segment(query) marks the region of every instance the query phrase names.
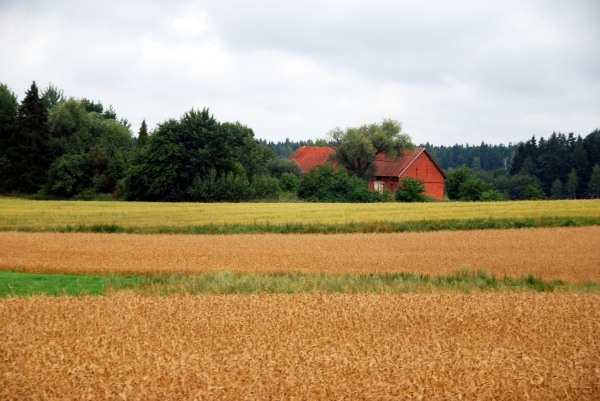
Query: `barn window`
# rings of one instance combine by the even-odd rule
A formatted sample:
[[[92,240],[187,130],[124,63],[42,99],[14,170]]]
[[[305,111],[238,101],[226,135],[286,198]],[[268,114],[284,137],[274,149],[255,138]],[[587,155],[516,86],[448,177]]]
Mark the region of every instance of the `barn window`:
[[[382,181],[374,181],[374,190],[381,191],[383,191],[384,187],[384,182]]]
[[[393,183],[390,183],[389,186],[391,189],[393,187]]]

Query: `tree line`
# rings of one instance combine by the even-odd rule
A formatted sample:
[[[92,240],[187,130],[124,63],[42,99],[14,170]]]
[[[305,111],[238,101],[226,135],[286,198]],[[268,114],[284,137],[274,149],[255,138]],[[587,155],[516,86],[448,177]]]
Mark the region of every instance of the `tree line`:
[[[367,181],[375,175],[374,159],[378,151],[397,156],[414,146],[397,121],[388,119],[380,123],[329,131],[327,139],[297,141],[269,142],[256,138],[252,129],[238,122],[220,122],[206,109],[192,109],[177,119],[168,119],[149,130],[144,120],[135,137],[127,119],[118,117],[113,107],[85,98],[66,97],[63,92],[51,84],[41,91],[34,81],[22,101],[4,84],[0,84],[0,194],[27,194],[36,199],[111,199],[161,201],[198,201],[202,202],[297,199],[332,202],[369,202],[390,200],[393,194],[369,191]],[[455,145],[451,147],[424,145],[449,176],[445,186],[449,199],[484,200],[600,197],[600,132],[596,130],[584,138],[555,132],[547,139],[532,139],[518,144],[469,146]],[[337,169],[325,164],[303,176],[297,163],[286,159],[302,144],[335,147],[331,161],[341,167]],[[427,200],[422,195],[422,182],[405,180],[395,198],[404,201]]]

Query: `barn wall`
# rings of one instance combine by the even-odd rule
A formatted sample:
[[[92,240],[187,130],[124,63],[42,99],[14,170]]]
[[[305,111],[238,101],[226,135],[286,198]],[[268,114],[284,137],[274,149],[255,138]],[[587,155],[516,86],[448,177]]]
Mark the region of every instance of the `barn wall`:
[[[437,167],[424,151],[408,168],[404,173],[403,176],[408,176],[422,179],[425,183],[425,194],[442,200],[444,196],[444,178],[441,171]]]
[[[399,182],[399,178],[397,177],[376,177],[376,179],[369,182],[369,188],[370,190],[374,190],[374,182],[375,180],[384,182],[384,187],[388,189],[392,192],[395,192],[398,186]]]
[[[441,172],[424,151],[408,168],[402,175],[422,179],[425,183],[425,195],[431,196],[438,199],[443,199],[444,195],[444,178]],[[399,177],[384,177],[378,176],[375,180],[384,182],[385,187],[393,192],[398,188],[399,182]],[[369,189],[374,190],[374,180],[369,181]]]

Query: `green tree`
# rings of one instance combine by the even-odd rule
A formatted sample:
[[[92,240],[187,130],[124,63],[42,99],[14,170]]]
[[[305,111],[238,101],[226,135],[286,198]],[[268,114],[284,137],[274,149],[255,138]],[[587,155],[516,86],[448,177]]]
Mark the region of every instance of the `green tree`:
[[[588,186],[588,193],[591,198],[599,198],[600,196],[600,166],[599,164],[595,164],[593,168],[593,171]]]
[[[148,138],[149,137],[146,123],[144,118],[141,124],[139,131],[137,140],[136,145],[139,147],[143,147],[146,145]]]
[[[81,192],[92,185],[85,156],[81,154],[66,154],[54,160],[50,167],[48,175],[50,184],[50,189],[53,194],[62,197],[71,197]]]
[[[47,110],[38,92],[37,85],[33,82],[25,97],[19,106],[15,128],[11,137],[11,145],[7,152],[10,164],[10,174],[8,188],[27,193],[36,192],[45,181],[47,172],[51,162],[50,147],[50,137],[47,125]]]
[[[400,180],[399,185],[394,194],[394,198],[398,201],[405,202],[425,202],[426,198],[424,194],[425,190],[425,184],[423,180],[417,178],[409,177],[405,177]]]
[[[49,83],[48,87],[41,92],[41,96],[45,105],[47,109],[51,109],[61,103],[66,101],[63,90],[60,90],[51,83]]]
[[[560,179],[558,177],[553,183],[551,189],[551,199],[562,199],[564,198],[564,194],[563,185]]]
[[[403,151],[414,149],[411,139],[407,134],[403,133],[401,123],[391,119],[384,119],[381,124],[364,125],[357,128],[348,128],[344,131],[339,128],[331,130],[328,134],[336,150],[330,156],[332,161],[345,168],[350,175],[354,175],[366,180],[375,176],[376,172],[375,157],[380,154],[384,154],[389,158],[403,157]]]
[[[277,157],[271,160],[267,164],[266,169],[268,174],[273,177],[279,179],[286,173],[292,174],[298,178],[300,178],[301,174],[301,166],[296,162],[292,160],[285,159]]]
[[[569,198],[576,199],[577,197],[577,192],[579,184],[579,180],[575,169],[572,169],[568,176],[568,178],[565,187]]]
[[[229,139],[229,143],[232,149],[233,155],[238,163],[242,166],[247,178],[251,180],[255,177],[261,176],[265,174],[265,167],[269,160],[273,159],[275,156],[272,148],[263,146],[255,137],[252,129],[238,122],[234,123],[225,122],[221,124],[221,129]]]
[[[286,192],[297,193],[300,183],[299,178],[294,174],[288,172],[284,172],[281,176],[279,180],[279,184],[282,191]]]
[[[0,158],[4,155],[6,150],[9,145],[10,139],[15,123],[17,116],[18,104],[16,95],[4,84],[0,83]]]
[[[542,191],[533,185],[528,185],[525,192],[525,199],[528,200],[538,200],[543,199]]]
[[[459,185],[459,199],[462,201],[481,201],[483,194],[494,190],[493,186],[479,178],[471,177]]]
[[[457,200],[461,198],[460,185],[474,177],[471,171],[465,164],[455,169],[451,169],[448,173],[448,177],[445,182],[445,186],[447,195],[449,199],[453,200]]]
[[[244,173],[243,167],[235,160],[228,131],[222,130],[220,125],[209,112],[207,108],[200,110],[193,109],[186,113],[178,120],[171,119],[159,125],[144,147],[132,158],[127,174],[128,197],[134,199],[157,201],[182,201],[191,199],[188,189],[196,181],[201,181],[206,178],[211,170],[215,170],[215,178],[232,171],[234,178]]]

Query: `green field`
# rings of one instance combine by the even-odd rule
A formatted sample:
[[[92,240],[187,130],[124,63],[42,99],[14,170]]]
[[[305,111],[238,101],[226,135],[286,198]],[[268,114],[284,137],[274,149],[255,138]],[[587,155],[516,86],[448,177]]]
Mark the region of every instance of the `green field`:
[[[37,201],[12,198],[0,198],[0,230],[59,230],[63,228],[88,227],[80,231],[90,231],[90,226],[107,227],[112,226],[126,231],[157,232],[186,227],[256,226],[260,227],[294,225],[305,227],[312,225],[341,226],[350,224],[367,225],[376,222],[417,222],[424,221],[435,222],[451,220],[460,221],[479,221],[494,220],[498,221],[535,220],[560,217],[586,218],[588,222],[580,225],[597,224],[600,213],[600,200],[524,201],[486,203],[476,202],[443,202],[412,204],[402,203],[349,204],[301,203],[169,203],[121,202],[49,201]]]

